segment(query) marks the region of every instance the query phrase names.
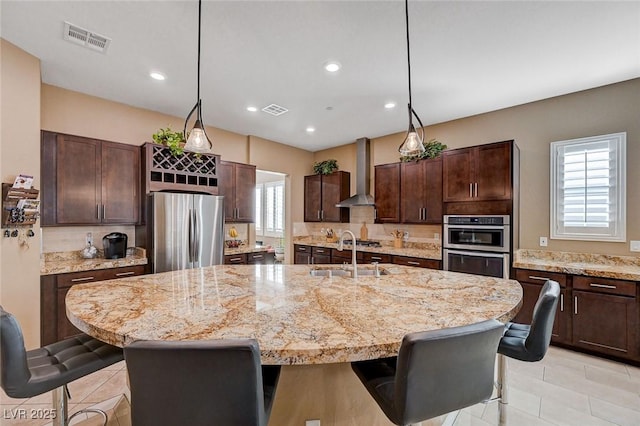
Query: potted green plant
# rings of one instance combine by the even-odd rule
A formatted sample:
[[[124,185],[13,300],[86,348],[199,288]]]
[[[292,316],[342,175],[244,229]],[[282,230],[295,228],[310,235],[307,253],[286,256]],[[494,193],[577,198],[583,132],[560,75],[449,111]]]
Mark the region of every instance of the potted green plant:
[[[423,153],[417,155],[407,156],[401,156],[399,161],[403,162],[418,161],[424,159],[436,158],[440,156],[441,152],[447,148],[447,145],[441,143],[435,139],[430,140],[422,143],[425,149]]]
[[[168,127],[162,130],[162,128],[152,135],[154,142],[168,147],[172,155],[177,157],[182,155],[184,152],[184,145],[186,141],[182,132],[177,132],[170,130],[172,129]]]
[[[333,159],[329,159],[324,161],[314,163],[313,168],[314,173],[317,174],[328,175],[339,169],[338,168],[337,160]]]

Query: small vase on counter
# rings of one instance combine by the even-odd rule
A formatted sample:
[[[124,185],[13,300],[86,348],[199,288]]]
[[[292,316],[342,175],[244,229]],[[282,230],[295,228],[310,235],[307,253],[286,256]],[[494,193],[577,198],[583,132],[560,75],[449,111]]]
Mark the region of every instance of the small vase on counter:
[[[368,239],[368,229],[366,225],[366,222],[363,222],[363,224],[360,230],[360,240],[365,241],[369,240]]]

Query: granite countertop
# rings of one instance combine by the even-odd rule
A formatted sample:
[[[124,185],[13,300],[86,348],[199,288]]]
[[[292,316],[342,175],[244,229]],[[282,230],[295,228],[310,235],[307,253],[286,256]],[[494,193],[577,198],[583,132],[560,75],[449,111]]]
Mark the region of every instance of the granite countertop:
[[[44,253],[41,259],[40,272],[41,275],[46,275],[85,271],[103,269],[115,268],[147,264],[146,250],[137,247],[132,249],[127,249],[127,257],[118,259],[107,259],[100,257],[92,259],[85,259],[81,257],[80,251]]]
[[[224,248],[224,255],[234,255],[250,253],[265,252],[269,252],[269,251],[273,252],[274,250],[273,248],[269,248],[266,246],[243,246],[235,248]]]
[[[69,291],[66,298],[67,315],[72,323],[82,331],[111,344],[122,346],[138,339],[159,340],[188,340],[230,338],[256,338],[261,346],[262,363],[289,365],[346,362],[392,356],[396,355],[403,337],[406,333],[464,325],[494,318],[504,322],[510,320],[520,308],[523,291],[517,281],[388,264],[379,267],[388,274],[380,277],[364,276],[357,278],[311,276],[308,265],[222,265],[75,285]]]
[[[583,253],[559,252],[536,250],[517,250],[514,257],[513,267],[518,268],[578,275],[636,281],[640,281],[640,257],[630,256],[619,256]]]
[[[382,247],[357,246],[357,251],[364,251],[374,253],[386,254],[438,260],[442,260],[442,253],[440,244],[430,243],[405,243],[406,247],[400,248],[396,248],[391,245],[391,241],[381,240]],[[338,249],[338,243],[331,243],[311,237],[295,237],[293,242],[296,244]],[[351,250],[351,245],[345,245],[345,249],[347,247]]]

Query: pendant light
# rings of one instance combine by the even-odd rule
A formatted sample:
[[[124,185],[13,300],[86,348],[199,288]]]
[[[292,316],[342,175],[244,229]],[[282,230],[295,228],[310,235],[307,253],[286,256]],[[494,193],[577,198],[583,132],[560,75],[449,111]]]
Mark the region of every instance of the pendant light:
[[[409,25],[408,0],[405,0],[406,30],[407,52],[408,74],[408,79],[409,99],[408,108],[409,124],[406,136],[399,148],[400,154],[404,156],[411,156],[420,154],[426,150],[423,145],[424,135],[423,124],[415,111],[412,107],[411,86],[410,44],[409,41]],[[418,133],[413,123],[414,116],[420,125]]]
[[[187,125],[194,112],[196,113],[196,120],[187,140],[184,150],[199,153],[212,153],[212,143],[206,133],[202,118],[201,109],[200,86],[200,68],[201,34],[201,0],[199,0],[198,19],[198,51],[197,74],[197,101],[185,120],[184,131],[185,138],[186,136]]]

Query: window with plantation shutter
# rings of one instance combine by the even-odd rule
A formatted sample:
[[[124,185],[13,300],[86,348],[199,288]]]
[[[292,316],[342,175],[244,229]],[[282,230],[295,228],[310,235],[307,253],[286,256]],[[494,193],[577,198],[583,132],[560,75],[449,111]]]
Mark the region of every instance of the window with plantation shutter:
[[[256,194],[256,236],[284,237],[285,196],[284,192],[285,184],[284,180],[259,184],[257,185]]]
[[[626,145],[626,133],[611,134],[551,143],[551,238],[560,239],[626,242],[626,185],[625,181]]]

